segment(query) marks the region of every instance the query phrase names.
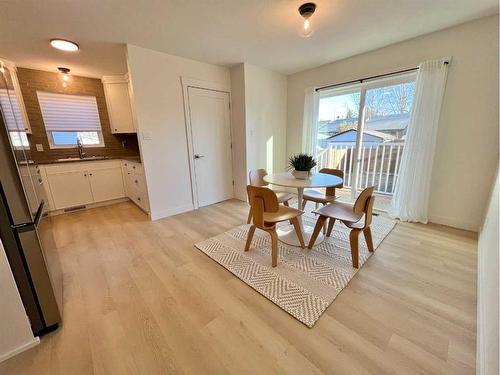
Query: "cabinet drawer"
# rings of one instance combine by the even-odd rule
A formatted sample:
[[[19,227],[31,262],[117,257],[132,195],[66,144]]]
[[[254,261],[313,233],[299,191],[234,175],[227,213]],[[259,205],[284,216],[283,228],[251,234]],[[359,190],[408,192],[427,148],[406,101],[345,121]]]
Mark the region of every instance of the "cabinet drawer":
[[[143,169],[141,163],[127,162],[127,170],[130,172],[134,173],[143,174]]]
[[[132,188],[130,192],[129,198],[146,212],[149,212],[149,205],[147,199],[147,197],[145,193],[135,188]]]
[[[143,175],[139,174],[131,174],[129,175],[128,175],[130,183],[133,186],[140,191],[144,193],[147,191],[145,184],[145,180]]]

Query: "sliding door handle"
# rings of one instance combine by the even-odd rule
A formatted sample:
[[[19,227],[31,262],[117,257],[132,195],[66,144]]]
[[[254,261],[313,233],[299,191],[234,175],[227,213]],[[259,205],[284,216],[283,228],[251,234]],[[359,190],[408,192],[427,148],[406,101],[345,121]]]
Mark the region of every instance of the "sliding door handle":
[[[204,157],[204,155],[194,154],[194,159],[199,159]]]

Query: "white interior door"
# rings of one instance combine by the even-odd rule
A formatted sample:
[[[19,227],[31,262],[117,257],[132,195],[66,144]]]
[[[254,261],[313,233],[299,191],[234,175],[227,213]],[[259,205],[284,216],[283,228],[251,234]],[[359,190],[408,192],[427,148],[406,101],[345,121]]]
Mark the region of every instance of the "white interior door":
[[[198,206],[201,207],[232,198],[233,194],[232,160],[230,123],[229,94],[225,92],[189,87],[188,93],[193,152],[193,161],[196,185],[195,190],[195,196],[198,201]]]

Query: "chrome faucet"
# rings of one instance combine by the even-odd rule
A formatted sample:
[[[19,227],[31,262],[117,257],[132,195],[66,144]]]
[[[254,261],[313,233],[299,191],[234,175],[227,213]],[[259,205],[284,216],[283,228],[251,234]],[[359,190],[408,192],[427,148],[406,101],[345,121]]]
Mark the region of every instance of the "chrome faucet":
[[[83,146],[81,141],[79,137],[77,137],[77,144],[79,156],[80,159],[84,159],[86,154],[83,149]]]

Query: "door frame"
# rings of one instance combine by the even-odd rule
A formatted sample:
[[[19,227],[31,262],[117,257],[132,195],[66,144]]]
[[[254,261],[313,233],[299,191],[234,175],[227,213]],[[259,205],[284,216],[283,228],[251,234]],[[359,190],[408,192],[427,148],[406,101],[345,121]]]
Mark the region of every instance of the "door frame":
[[[192,201],[194,209],[198,209],[199,207],[195,168],[194,163],[193,137],[192,132],[191,115],[189,101],[189,97],[188,88],[194,88],[218,92],[227,93],[229,98],[229,114],[230,140],[231,144],[233,143],[232,134],[232,125],[231,121],[232,117],[231,108],[231,97],[230,84],[219,83],[206,81],[195,79],[189,77],[181,76],[181,80],[183,95],[183,99],[185,122],[188,155],[189,171],[190,172],[191,188]],[[234,194],[234,181],[233,183],[233,196]],[[233,172],[231,168],[231,175]]]

